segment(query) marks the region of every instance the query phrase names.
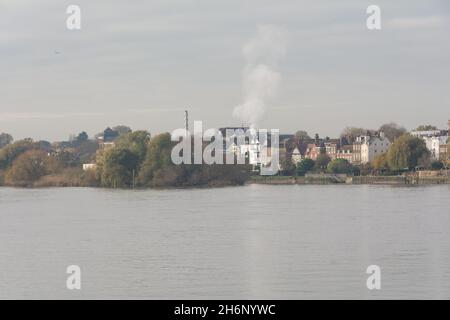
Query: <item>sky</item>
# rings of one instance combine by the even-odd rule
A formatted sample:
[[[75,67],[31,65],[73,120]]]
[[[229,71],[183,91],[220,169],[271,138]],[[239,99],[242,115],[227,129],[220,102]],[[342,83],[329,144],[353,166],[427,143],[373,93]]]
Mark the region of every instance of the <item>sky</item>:
[[[249,61],[246,48],[257,40],[262,27],[283,30],[282,43],[276,34],[269,43],[284,48],[268,72],[276,76],[276,90],[264,96],[264,111],[258,118],[258,127],[289,133],[299,130],[331,137],[337,136],[346,125],[377,129],[381,124],[393,121],[410,129],[426,122],[446,129],[450,113],[450,2],[445,0],[399,0],[395,1],[331,0],[304,1],[298,0],[137,0],[129,1],[107,0],[82,0],[72,1],[50,0],[0,0],[0,131],[12,134],[16,140],[27,137],[52,141],[67,139],[70,135],[85,131],[92,136],[107,127],[122,124],[138,129],[148,130],[153,134],[184,127],[184,109],[189,110],[191,122],[201,120],[205,129],[240,125],[242,121],[233,111],[244,103],[253,90],[248,90]],[[367,8],[372,3],[381,8],[381,30],[368,30],[366,26]],[[73,3],[81,7],[81,30],[67,30],[67,7]],[[262,46],[258,52],[262,57],[272,49]]]

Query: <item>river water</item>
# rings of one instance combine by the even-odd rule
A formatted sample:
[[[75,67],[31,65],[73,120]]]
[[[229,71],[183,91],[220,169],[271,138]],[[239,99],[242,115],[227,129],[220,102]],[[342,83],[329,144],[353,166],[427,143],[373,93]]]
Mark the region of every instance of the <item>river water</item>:
[[[450,298],[450,186],[403,187],[356,185],[285,186],[249,185],[250,186],[210,189],[159,190],[112,190],[81,188],[21,189],[0,188],[0,298],[61,299],[204,299],[334,299]],[[66,285],[66,267],[77,264],[81,269],[81,290],[67,290]],[[369,290],[366,285],[368,265],[378,265],[381,269],[381,290]]]

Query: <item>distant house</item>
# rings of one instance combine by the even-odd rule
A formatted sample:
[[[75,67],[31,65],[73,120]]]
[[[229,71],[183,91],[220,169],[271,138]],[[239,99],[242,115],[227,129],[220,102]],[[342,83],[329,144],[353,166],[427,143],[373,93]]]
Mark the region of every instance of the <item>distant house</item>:
[[[311,143],[307,145],[307,148],[305,154],[305,158],[307,158],[311,159],[315,161],[320,154],[324,153],[324,148],[323,144],[318,145],[317,143]]]
[[[424,141],[432,159],[435,160],[439,160],[441,157],[441,153],[446,145],[449,137],[446,135],[444,136],[431,136],[421,137]]]
[[[421,138],[428,137],[433,137],[437,136],[446,135],[447,134],[446,130],[435,130],[419,131],[415,130],[410,132],[411,135],[417,137]]]
[[[218,128],[224,139],[223,149],[227,154],[231,153],[237,156],[245,157],[246,163],[250,164],[256,167],[260,165],[267,166],[271,161],[271,148],[269,147],[270,137],[266,138],[269,140],[263,141],[260,145],[258,131],[253,131],[248,127],[223,127],[225,128]],[[261,152],[262,150],[266,152]]]
[[[85,171],[96,170],[97,166],[97,164],[93,163],[86,163],[88,164],[83,164],[82,169],[83,167],[83,171]]]
[[[349,163],[353,163],[353,145],[343,145],[345,146],[341,146],[337,151],[336,155],[336,159],[344,159],[348,161]]]
[[[361,164],[361,149],[362,143],[359,141],[354,141],[352,145],[352,163],[355,164]]]
[[[449,132],[446,130],[430,130],[428,131],[411,131],[411,135],[422,139],[425,143],[427,148],[430,153],[432,159],[435,160],[445,159],[446,155],[447,142],[449,137]]]
[[[336,159],[338,151],[340,147],[340,139],[329,139],[327,138],[323,143],[323,144],[325,148],[325,154],[332,160]]]
[[[447,140],[446,144],[444,144],[440,145],[439,150],[439,160],[445,163],[446,163],[450,164],[450,156],[449,152],[450,150],[449,146],[450,146],[449,140]]]
[[[297,165],[300,161],[301,163],[302,157],[302,156],[298,148],[297,147],[295,148],[294,149],[292,153],[291,160],[294,165]]]
[[[372,161],[378,156],[388,151],[390,146],[391,142],[385,137],[383,132],[379,132],[376,136],[370,136],[366,135],[357,137],[356,142],[360,144],[361,159],[360,163],[365,164],[369,163]]]
[[[102,135],[98,137],[98,143],[100,148],[110,148],[115,146],[115,140],[119,137],[119,133],[116,131],[115,131],[108,127],[108,128],[105,129]]]

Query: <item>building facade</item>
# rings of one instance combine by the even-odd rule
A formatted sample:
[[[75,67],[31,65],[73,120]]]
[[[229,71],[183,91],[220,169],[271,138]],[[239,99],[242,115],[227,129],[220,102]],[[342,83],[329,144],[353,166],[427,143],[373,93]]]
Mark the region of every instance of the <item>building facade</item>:
[[[349,163],[353,163],[353,145],[343,145],[345,146],[341,146],[337,151],[336,155],[336,159],[344,159],[348,161]]]
[[[361,144],[361,159],[360,163],[365,164],[369,163],[375,159],[378,156],[388,151],[391,143],[384,135],[385,134],[381,133],[377,136],[361,136],[357,138],[357,142]]]
[[[292,153],[291,160],[294,165],[297,165],[300,161],[301,163],[302,157],[302,156],[298,148],[297,147],[295,148],[294,149]]]
[[[429,137],[422,137],[422,138],[425,142],[427,148],[430,153],[431,159],[434,160],[440,160],[441,158],[441,154],[446,147],[448,138],[448,136],[433,136]]]

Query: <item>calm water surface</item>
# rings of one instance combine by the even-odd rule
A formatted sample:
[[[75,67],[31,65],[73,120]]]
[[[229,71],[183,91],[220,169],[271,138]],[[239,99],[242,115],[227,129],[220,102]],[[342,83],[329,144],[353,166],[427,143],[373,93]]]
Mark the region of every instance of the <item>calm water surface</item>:
[[[346,299],[413,298],[450,298],[450,186],[406,187],[333,185],[327,186],[273,186],[251,185],[243,187],[191,190],[108,190],[71,188],[31,190],[0,188],[0,298],[37,298],[174,299],[226,298],[235,299],[277,299],[342,298]],[[82,288],[79,292],[66,290],[66,267],[73,264],[80,265],[82,272]],[[382,268],[382,290],[370,292],[366,287],[366,268],[373,263]]]

